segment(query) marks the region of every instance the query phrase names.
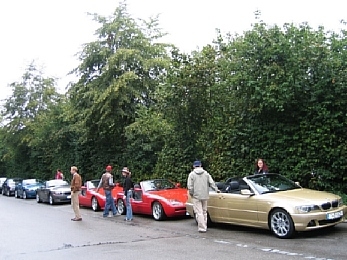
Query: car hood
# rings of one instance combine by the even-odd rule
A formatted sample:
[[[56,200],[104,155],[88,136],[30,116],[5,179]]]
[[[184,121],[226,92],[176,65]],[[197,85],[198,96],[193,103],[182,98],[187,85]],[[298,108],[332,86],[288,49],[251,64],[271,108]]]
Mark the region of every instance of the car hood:
[[[175,189],[170,189],[155,191],[148,191],[148,195],[149,194],[152,196],[159,198],[163,198],[169,200],[176,200],[181,202],[184,203],[186,202],[188,198],[187,191],[186,189],[178,188],[173,188]]]
[[[50,190],[53,191],[58,191],[56,190],[63,191],[70,191],[71,189],[72,188],[68,185],[64,185],[66,186],[61,186],[51,187]]]
[[[297,189],[293,190],[283,191],[261,195],[259,196],[262,196],[267,195],[272,197],[270,198],[285,200],[289,200],[297,202],[307,202],[311,203],[316,202],[325,202],[335,200],[340,198],[339,196],[328,192],[314,190],[302,188],[303,189]]]

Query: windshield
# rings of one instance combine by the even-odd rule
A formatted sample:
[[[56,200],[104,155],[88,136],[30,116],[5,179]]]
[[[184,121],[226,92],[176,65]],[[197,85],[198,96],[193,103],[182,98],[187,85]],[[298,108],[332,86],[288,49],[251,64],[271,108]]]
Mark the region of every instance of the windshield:
[[[8,181],[8,185],[15,185],[19,183],[20,181],[21,180],[13,179],[9,179]]]
[[[155,180],[151,180],[142,182],[143,187],[145,191],[158,190],[171,189],[175,188],[175,185],[171,182],[167,180],[163,179],[159,179]]]
[[[41,186],[44,184],[41,182],[37,182],[35,183],[31,183],[25,186],[29,189],[30,188],[32,188]]]
[[[90,189],[94,189],[98,187],[100,181],[98,180],[93,180],[88,183],[88,188]]]
[[[25,185],[34,184],[38,182],[36,179],[27,179],[22,181],[22,185]]]
[[[296,184],[292,181],[280,175],[276,174],[260,174],[262,175],[257,175],[246,178],[251,182],[258,192],[262,194],[267,193],[273,192],[290,190],[294,189],[301,188],[300,186]]]

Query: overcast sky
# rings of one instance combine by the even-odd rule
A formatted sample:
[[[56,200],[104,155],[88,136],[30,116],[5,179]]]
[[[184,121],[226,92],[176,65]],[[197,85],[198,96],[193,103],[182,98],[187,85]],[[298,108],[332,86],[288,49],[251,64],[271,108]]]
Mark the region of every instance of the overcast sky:
[[[98,25],[86,12],[111,15],[118,5],[120,0],[12,0],[0,2],[0,58],[0,100],[8,97],[11,93],[8,87],[10,83],[19,81],[27,66],[33,61],[38,67],[42,68],[45,75],[58,78],[58,91],[63,92],[68,82],[75,79],[71,77],[67,77],[67,73],[78,65],[78,59],[74,56],[80,49],[82,44],[95,40],[94,32]],[[328,30],[340,31],[342,27],[340,23],[341,19],[347,20],[347,0],[318,1],[304,0],[281,1],[277,0],[244,0],[240,1],[218,0],[127,0],[129,13],[135,18],[147,18],[153,15],[160,14],[160,27],[169,34],[165,40],[176,45],[185,52],[189,52],[212,42],[215,37],[215,29],[220,28],[222,32],[241,33],[249,29],[255,21],[254,11],[260,10],[262,20],[268,24],[277,24],[281,26],[286,22],[298,24],[308,22],[311,27],[316,28],[321,25]]]

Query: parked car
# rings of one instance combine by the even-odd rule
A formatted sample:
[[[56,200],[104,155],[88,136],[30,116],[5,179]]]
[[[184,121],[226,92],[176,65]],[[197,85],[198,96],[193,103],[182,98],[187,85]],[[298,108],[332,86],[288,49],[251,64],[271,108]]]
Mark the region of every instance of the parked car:
[[[105,194],[103,188],[100,188],[98,192],[96,192],[96,189],[100,181],[101,180],[91,180],[86,182],[82,188],[81,194],[79,196],[79,202],[80,206],[88,207],[93,209],[94,211],[98,211],[105,208],[105,204],[106,199]],[[117,183],[112,191],[112,195],[114,199],[115,205],[117,202],[117,193],[123,191],[123,188],[118,184],[120,183]]]
[[[164,179],[156,179],[152,180],[146,180],[134,185],[133,198],[131,198],[132,211],[136,214],[152,215],[155,220],[162,220],[167,217],[171,217],[186,216],[186,211],[185,204],[187,200],[187,189],[181,188],[179,184],[175,184],[168,180]],[[125,214],[126,212],[125,200],[123,198],[123,191],[117,194],[117,206],[119,214]]]
[[[298,184],[278,174],[258,174],[253,176],[229,178],[224,184],[219,183],[220,193],[210,192],[210,197],[208,201],[208,225],[215,223],[225,223],[271,230],[274,235],[279,238],[291,238],[296,232],[314,230],[333,226],[345,221],[347,210],[340,196],[331,193],[303,188]],[[186,204],[187,212],[193,217],[195,217],[191,196],[190,195]]]
[[[15,185],[19,183],[22,179],[20,178],[7,178],[3,184],[2,187],[2,195],[5,195],[10,196],[14,195],[15,191]]]
[[[0,177],[0,193],[2,193],[2,186],[6,179],[6,177]]]
[[[43,184],[43,182],[36,179],[25,179],[21,181],[15,186],[15,195],[14,193],[15,198],[24,198],[22,199],[36,198],[36,192],[37,188],[42,186]]]
[[[68,182],[63,180],[55,179],[53,180],[45,181],[42,186],[40,186],[37,190],[36,199],[37,203],[46,202],[47,202],[52,205],[58,203],[70,203],[71,201],[71,188]]]

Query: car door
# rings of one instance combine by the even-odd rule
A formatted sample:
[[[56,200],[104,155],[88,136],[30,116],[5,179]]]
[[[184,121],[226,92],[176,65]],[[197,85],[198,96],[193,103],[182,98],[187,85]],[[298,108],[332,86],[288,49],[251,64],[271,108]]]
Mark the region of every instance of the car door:
[[[244,195],[240,193],[234,194],[236,193],[228,193],[224,195],[225,197],[225,201],[227,206],[226,222],[231,223],[250,225],[256,224],[258,221],[258,208],[257,210],[258,199],[257,195],[252,196],[248,195]]]
[[[81,193],[79,195],[79,204],[82,206],[90,206],[91,204],[91,202],[88,202],[87,194],[89,194],[88,184],[85,184],[87,185],[81,187]],[[90,196],[89,199],[90,200],[91,200]]]
[[[150,192],[145,192],[144,188],[139,186],[140,185],[134,185],[137,187],[134,187],[132,202],[133,211],[140,214],[151,214],[152,211],[151,206],[153,200],[152,196]]]
[[[47,191],[48,181],[46,181],[43,186],[40,187],[37,191],[38,194],[41,201],[45,202],[47,201],[47,197],[49,197],[45,194],[47,194]]]
[[[228,211],[227,205],[226,202],[227,196],[226,198],[226,193],[217,193],[213,191],[210,191],[210,193],[208,203],[208,213],[210,217],[213,222],[224,222],[227,217]]]
[[[49,195],[51,187],[49,184],[49,182],[46,182],[46,185],[42,192],[43,197],[43,201],[49,201]]]
[[[37,195],[41,201],[42,199],[42,191],[45,186],[45,183],[47,182],[42,183],[39,187],[38,187],[36,191]]]

